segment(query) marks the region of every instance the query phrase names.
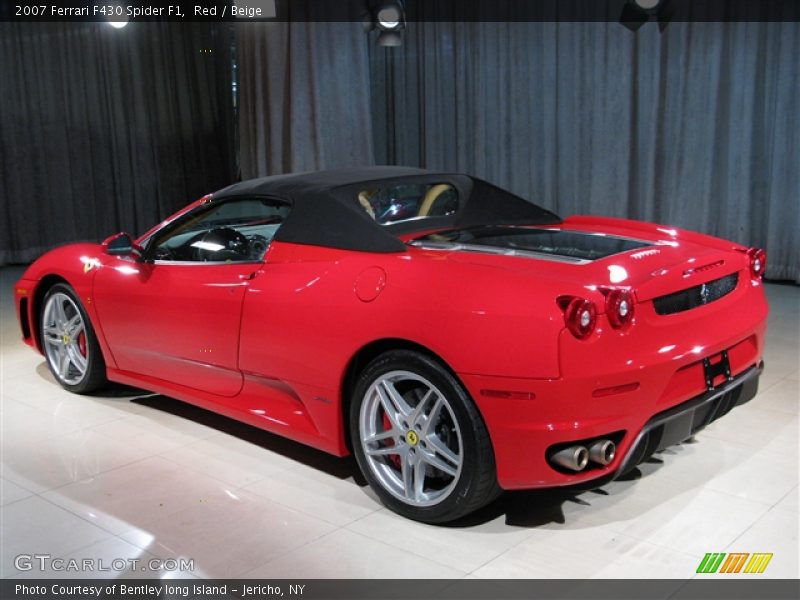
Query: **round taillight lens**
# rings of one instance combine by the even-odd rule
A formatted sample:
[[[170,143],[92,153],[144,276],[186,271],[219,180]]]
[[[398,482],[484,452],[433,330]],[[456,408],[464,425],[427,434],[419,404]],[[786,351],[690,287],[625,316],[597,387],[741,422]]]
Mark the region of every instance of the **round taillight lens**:
[[[626,327],[632,322],[634,311],[634,306],[632,294],[627,290],[611,290],[606,297],[606,314],[611,325],[616,329],[621,329]]]
[[[571,300],[567,306],[564,313],[565,323],[567,327],[576,338],[581,339],[588,337],[594,329],[596,324],[596,310],[595,306],[591,301],[576,297]]]
[[[757,248],[750,248],[747,253],[750,259],[750,263],[751,273],[754,278],[760,278],[764,274],[766,267],[766,254],[765,250]]]

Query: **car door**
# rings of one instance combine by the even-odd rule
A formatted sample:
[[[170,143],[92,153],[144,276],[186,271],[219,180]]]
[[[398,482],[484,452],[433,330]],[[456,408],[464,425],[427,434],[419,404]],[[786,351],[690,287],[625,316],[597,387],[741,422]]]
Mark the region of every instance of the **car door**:
[[[142,260],[131,257],[109,257],[94,279],[94,298],[105,338],[120,370],[171,382],[223,396],[235,396],[241,389],[242,377],[237,364],[243,299],[250,281],[262,267],[264,255],[275,232],[288,212],[288,206],[278,201],[255,198],[236,198],[217,203],[213,201],[198,206],[146,240]]]

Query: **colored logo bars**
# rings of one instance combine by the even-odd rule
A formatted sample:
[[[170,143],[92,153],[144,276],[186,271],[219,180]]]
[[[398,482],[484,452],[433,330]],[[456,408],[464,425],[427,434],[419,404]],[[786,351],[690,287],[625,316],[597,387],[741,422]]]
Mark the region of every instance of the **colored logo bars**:
[[[706,553],[696,570],[697,573],[763,573],[773,556],[773,553]]]

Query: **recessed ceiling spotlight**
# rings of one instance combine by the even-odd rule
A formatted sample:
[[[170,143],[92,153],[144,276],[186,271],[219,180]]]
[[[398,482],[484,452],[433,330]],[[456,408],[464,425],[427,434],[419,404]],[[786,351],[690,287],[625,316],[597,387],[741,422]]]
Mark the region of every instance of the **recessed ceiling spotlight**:
[[[363,24],[365,32],[369,32],[377,28],[380,33],[377,40],[378,44],[385,47],[396,47],[402,45],[402,37],[401,32],[405,27],[405,12],[402,3],[397,0],[391,1],[383,1],[372,5],[370,12],[364,18]]]
[[[103,13],[111,26],[118,29],[125,27],[129,21],[129,17],[125,4],[110,4],[105,7],[105,11]]]
[[[378,10],[376,16],[378,27],[384,30],[395,30],[401,27],[403,20],[403,12],[401,6],[394,2],[390,2],[381,6]]]

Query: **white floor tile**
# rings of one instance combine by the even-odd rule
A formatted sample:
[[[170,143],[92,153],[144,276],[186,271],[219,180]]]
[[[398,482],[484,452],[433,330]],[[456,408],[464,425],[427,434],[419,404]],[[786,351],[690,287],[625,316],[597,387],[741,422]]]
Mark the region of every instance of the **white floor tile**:
[[[246,487],[245,489],[297,510],[324,520],[339,526],[345,525],[379,510],[382,506],[370,492],[356,484],[351,478],[341,479],[324,472],[308,467],[281,472]]]
[[[466,573],[388,544],[383,543],[344,529],[339,529],[334,533],[243,574],[247,578],[394,578],[425,579],[462,577]]]
[[[98,395],[91,396],[71,394],[59,386],[47,372],[47,380],[37,375],[18,377],[4,384],[4,394],[17,401],[55,416],[66,417],[85,427],[113,421],[142,411],[146,408],[131,401],[131,396],[104,396],[102,392]]]
[[[798,539],[798,514],[773,509],[763,516],[734,541],[724,549],[728,552],[772,553],[773,556],[763,574],[757,575],[773,578],[786,578],[797,579],[800,575],[800,543]]]
[[[0,506],[4,506],[11,503],[33,495],[34,493],[10,481],[0,477]]]
[[[763,359],[765,363],[765,373],[769,374],[771,377],[784,378],[798,370],[798,351],[794,343],[790,343],[784,338],[776,337],[772,339],[767,338]]]
[[[7,447],[20,440],[29,441],[45,439],[78,431],[85,428],[85,424],[66,417],[49,413],[26,405],[3,395],[0,404],[0,443]]]
[[[467,527],[441,527],[408,521],[385,508],[349,525],[348,529],[382,542],[391,541],[392,545],[457,569],[472,571],[495,558],[532,535],[532,529],[505,525],[504,517],[497,517],[485,523]]]
[[[208,501],[212,497],[225,494],[225,484],[213,479],[187,471],[161,457],[152,457],[57,489],[43,494],[48,500],[115,534],[139,529],[152,522]]]
[[[579,529],[563,529],[537,530],[527,539],[475,571],[475,575],[484,578],[686,578],[693,574],[697,564],[695,558],[689,554],[672,550],[600,527],[590,527]]]
[[[80,430],[72,433],[44,439],[32,438],[9,445],[3,444],[2,460],[3,476],[29,489],[40,492],[60,487],[141,460],[147,456],[146,450],[133,446],[122,441],[115,441],[88,430]]]
[[[577,493],[555,490],[551,492],[542,492],[542,499],[534,493],[529,501],[526,493],[522,493],[522,499],[519,503],[524,506],[525,502],[540,506],[540,515],[531,520],[538,529],[581,530],[590,527],[603,527],[612,532],[622,532],[635,523],[648,524],[654,521],[650,515],[662,505],[678,501],[684,494],[695,494],[704,488],[694,480],[673,478],[664,475],[662,464],[644,463],[634,473],[620,480],[610,482],[598,489]],[[516,518],[526,521],[523,513]]]
[[[759,394],[757,399],[759,407],[768,410],[772,410],[790,415],[797,416],[800,411],[800,381],[787,377],[777,383],[766,391]]]
[[[236,488],[257,482],[294,466],[294,461],[280,454],[230,435],[222,433],[199,441],[164,451],[161,456],[187,469],[194,470],[223,481]]]
[[[708,426],[700,435],[712,437],[751,447],[755,449],[762,449],[773,453],[790,451],[796,452],[798,436],[798,417],[762,408],[758,404],[760,397],[756,397],[749,403],[734,409],[728,414]]]
[[[800,512],[800,500],[798,497],[798,487],[796,487],[791,491],[775,505],[774,509],[786,511],[796,514]]]
[[[669,448],[655,457],[664,462],[657,474],[717,491],[771,505],[777,502],[798,484],[798,454],[775,454],[765,451],[754,453],[750,447],[729,441],[724,441],[699,433],[693,441]]]
[[[161,426],[148,427],[148,420],[145,415],[140,418],[123,418],[92,427],[90,430],[109,439],[122,441],[151,455],[157,455],[187,444],[197,441],[196,437],[190,434],[172,431]],[[155,410],[151,408],[147,410]]]
[[[0,548],[2,576],[8,576],[16,573],[20,570],[15,568],[15,557],[22,554],[31,555],[41,553],[51,553],[55,555],[79,548],[110,537],[108,532],[65,510],[37,496],[32,496],[6,506],[2,507],[3,532],[0,541]]]
[[[637,518],[629,521],[619,529],[622,533],[681,552],[702,556],[710,547],[717,548],[725,547],[769,509],[769,505],[745,499],[704,488],[697,488],[685,491],[656,504]]]
[[[124,539],[158,556],[184,557],[195,560],[195,575],[210,578],[236,577],[272,559],[282,556],[332,531],[334,527],[326,522],[292,510],[259,496],[241,491],[214,496],[123,535]]]

